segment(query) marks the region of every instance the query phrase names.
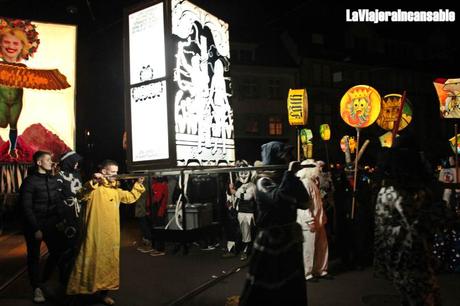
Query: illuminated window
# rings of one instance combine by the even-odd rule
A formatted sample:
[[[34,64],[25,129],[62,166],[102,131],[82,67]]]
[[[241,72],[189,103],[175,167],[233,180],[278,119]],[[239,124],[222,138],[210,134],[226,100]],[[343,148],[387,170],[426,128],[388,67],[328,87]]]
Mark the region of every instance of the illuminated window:
[[[283,134],[283,124],[281,118],[277,116],[270,116],[269,119],[269,135],[272,136],[279,136]]]

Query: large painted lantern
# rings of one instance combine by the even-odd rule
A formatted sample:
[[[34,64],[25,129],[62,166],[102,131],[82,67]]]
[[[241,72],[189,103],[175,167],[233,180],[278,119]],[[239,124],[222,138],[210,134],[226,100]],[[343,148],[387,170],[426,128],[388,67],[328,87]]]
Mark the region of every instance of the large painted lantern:
[[[191,3],[187,1],[167,0],[154,4],[148,3],[125,12],[125,61],[126,71],[130,73],[126,79],[125,101],[127,116],[126,129],[128,133],[128,166],[131,170],[184,166],[192,162],[199,165],[233,165],[235,160],[234,143],[233,114],[230,101],[231,87],[229,75],[230,57],[228,24]]]
[[[389,131],[392,131],[394,127],[394,124],[398,118],[400,112],[402,101],[402,96],[399,94],[389,94],[384,96],[382,100],[381,110],[376,122],[382,128]],[[412,107],[410,101],[405,97],[404,105],[402,110],[401,117],[398,128],[398,131],[400,131],[409,125],[412,120]]]
[[[446,79],[438,78],[433,83],[437,93],[440,105],[440,113],[443,118],[460,118],[460,78],[452,79]]]
[[[356,85],[349,89],[342,98],[340,104],[340,113],[343,120],[349,125],[356,128],[364,128],[370,126],[377,118],[380,112],[381,104],[381,99],[379,93],[372,87],[365,85]]]

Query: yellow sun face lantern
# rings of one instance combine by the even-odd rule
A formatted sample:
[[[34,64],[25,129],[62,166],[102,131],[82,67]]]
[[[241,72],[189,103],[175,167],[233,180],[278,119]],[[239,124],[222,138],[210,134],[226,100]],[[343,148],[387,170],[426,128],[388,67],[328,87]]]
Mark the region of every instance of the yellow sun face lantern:
[[[330,140],[331,134],[330,128],[328,124],[321,124],[320,127],[320,134],[321,138],[325,141]]]
[[[376,122],[382,128],[389,131],[393,130],[394,124],[398,117],[400,110],[402,101],[402,96],[399,94],[387,94],[382,100],[381,110]],[[406,97],[404,103],[404,104],[399,124],[398,131],[403,129],[408,126],[412,119],[412,109],[410,101]]]
[[[378,92],[372,87],[365,85],[356,85],[348,90],[342,98],[340,105],[340,113],[343,120],[349,125],[356,128],[365,128],[372,124],[377,118],[380,112],[381,104],[381,98]]]

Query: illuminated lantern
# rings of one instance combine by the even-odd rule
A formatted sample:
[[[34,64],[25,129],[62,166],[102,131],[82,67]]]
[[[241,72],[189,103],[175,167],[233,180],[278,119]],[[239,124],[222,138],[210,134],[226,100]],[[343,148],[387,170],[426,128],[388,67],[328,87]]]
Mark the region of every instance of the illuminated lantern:
[[[381,104],[381,99],[379,93],[372,87],[365,85],[356,85],[348,90],[342,98],[340,104],[340,113],[343,120],[349,125],[356,128],[365,128],[372,124],[377,118],[380,112]]]
[[[212,15],[188,1],[176,0],[170,0],[154,3],[149,2],[125,11],[125,69],[129,74],[125,79],[125,108],[127,112],[126,129],[128,133],[128,170],[138,170],[165,168],[188,165],[191,160],[198,161],[196,165],[232,165],[235,161],[235,152],[233,116],[231,101],[229,27],[227,23]]]
[[[392,146],[392,132],[390,131],[380,136],[379,139],[380,143],[382,147],[386,147],[391,148]],[[397,138],[400,135],[396,135]]]
[[[0,17],[0,35],[2,42],[0,53],[0,98],[2,106],[0,113],[2,125],[0,129],[0,136],[3,147],[0,153],[1,170],[6,169],[2,164],[7,164],[15,174],[11,177],[13,189],[7,192],[15,192],[15,188],[19,186],[22,179],[16,176],[20,170],[19,165],[24,165],[32,162],[32,153],[38,149],[51,152],[54,159],[75,148],[76,125],[75,120],[76,69],[77,27],[73,25],[68,25],[37,22],[28,20]],[[4,187],[4,175],[0,181]]]
[[[445,118],[460,118],[460,78],[454,79],[444,79],[438,78],[433,83],[437,93],[440,104],[440,111],[441,115]]]
[[[321,138],[325,141],[330,140],[331,134],[330,128],[328,124],[321,124],[320,127],[320,134]]]
[[[449,138],[450,145],[454,153],[455,153],[455,136],[450,139]],[[457,134],[457,153],[460,154],[460,134]]]
[[[288,95],[287,104],[288,118],[290,126],[303,126],[307,124],[308,114],[308,101],[306,89],[290,89]]]
[[[312,158],[313,146],[312,140],[313,136],[313,134],[311,130],[309,129],[301,129],[300,131],[300,135],[302,146],[304,157],[308,159],[308,158]]]
[[[313,134],[311,129],[301,129],[300,133],[301,141],[302,144],[306,144],[311,142],[313,137]]]
[[[402,96],[399,94],[389,94],[384,97],[382,101],[381,110],[376,122],[382,128],[392,132],[394,124],[398,117],[400,109]],[[403,129],[408,126],[412,119],[412,109],[410,101],[405,97],[404,105],[398,129],[399,131]]]
[[[350,153],[354,153],[356,148],[356,142],[354,137],[350,137],[346,135],[341,139],[340,144],[341,149],[344,153],[346,150],[346,137],[348,137],[348,141],[349,145]]]

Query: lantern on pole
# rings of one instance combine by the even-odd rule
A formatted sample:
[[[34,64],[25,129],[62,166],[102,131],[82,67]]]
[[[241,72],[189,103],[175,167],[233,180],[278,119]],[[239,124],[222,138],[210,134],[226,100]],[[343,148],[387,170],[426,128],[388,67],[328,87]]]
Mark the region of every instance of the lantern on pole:
[[[304,126],[307,124],[308,114],[308,100],[307,93],[306,89],[290,89],[288,93],[287,103],[288,121],[291,126]],[[300,128],[297,128],[297,157],[300,162]]]
[[[342,98],[340,104],[340,113],[343,120],[349,125],[356,128],[357,133],[356,150],[359,151],[360,129],[370,126],[377,118],[380,112],[381,106],[381,98],[379,93],[373,87],[366,85],[356,85],[349,89]],[[358,158],[355,158],[355,162],[353,184],[353,193],[351,217],[353,219],[354,217],[355,195],[357,179]]]

